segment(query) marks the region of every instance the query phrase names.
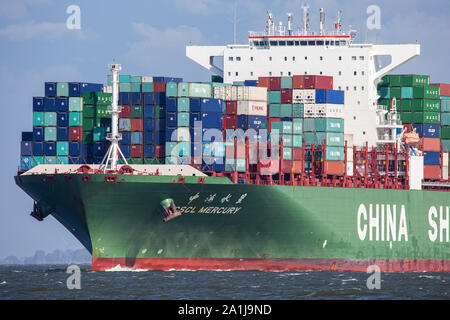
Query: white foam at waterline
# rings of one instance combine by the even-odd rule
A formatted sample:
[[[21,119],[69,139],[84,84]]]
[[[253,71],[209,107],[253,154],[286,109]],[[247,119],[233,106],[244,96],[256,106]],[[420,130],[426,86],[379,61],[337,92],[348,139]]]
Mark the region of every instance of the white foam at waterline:
[[[0,283],[0,285],[7,284],[7,283],[8,282],[4,281]]]
[[[147,269],[135,269],[128,267],[123,267],[119,264],[114,267],[110,269],[107,269],[104,271],[109,272],[143,272],[150,271]]]

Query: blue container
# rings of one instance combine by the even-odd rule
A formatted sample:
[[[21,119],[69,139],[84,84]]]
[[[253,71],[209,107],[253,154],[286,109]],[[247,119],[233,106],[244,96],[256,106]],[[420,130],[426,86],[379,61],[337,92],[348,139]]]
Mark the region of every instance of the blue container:
[[[222,128],[222,113],[202,113],[202,124],[203,128]]]
[[[167,127],[177,127],[177,113],[175,112],[166,112],[166,123]]]
[[[33,127],[33,140],[36,141],[44,141],[44,128],[42,127]]]
[[[22,141],[33,141],[33,132],[22,132]]]
[[[155,146],[150,144],[144,146],[144,158],[154,158],[155,156]]]
[[[194,142],[196,143],[191,143],[191,155],[195,157],[199,157],[203,156],[203,144],[199,142]]]
[[[58,112],[57,115],[57,126],[60,127],[67,127],[69,123],[68,116],[68,112]]]
[[[243,129],[266,129],[267,127],[267,117],[261,116],[242,115],[238,115],[240,116],[237,116],[237,127]]]
[[[143,104],[142,95],[140,92],[132,92],[131,95],[131,104],[134,105],[139,105]]]
[[[57,130],[57,140],[60,141],[68,141],[69,139],[69,128],[67,127],[58,127]]]
[[[155,119],[148,118],[143,120],[143,127],[144,131],[153,131],[154,129],[155,123]],[[134,144],[133,142],[132,144]]]
[[[316,92],[316,103],[320,103],[339,104],[344,104],[344,91],[335,90],[317,89]]]
[[[165,130],[165,140],[169,142],[173,142],[177,141],[177,134],[176,132],[177,128],[175,127],[167,127]]]
[[[217,113],[222,113],[223,111],[223,100],[219,99],[209,98],[201,98],[200,101],[200,106],[198,106],[195,102],[194,104],[190,103],[190,111],[195,112]]]
[[[203,162],[201,168],[202,170],[207,171],[214,171],[216,172],[225,171],[225,162],[224,158],[220,157],[203,157]]]
[[[434,138],[439,138],[440,136],[440,125],[436,124],[413,124],[413,130],[414,128],[419,136],[419,137]]]
[[[169,112],[177,112],[178,110],[178,99],[176,98],[166,98],[166,111]]]
[[[144,144],[155,144],[154,139],[155,135],[153,131],[144,131],[144,135],[143,140]]]
[[[54,98],[49,97],[45,97],[43,101],[44,107],[44,111],[49,112],[56,112],[57,110],[56,103],[56,99]]]
[[[164,131],[166,126],[166,119],[154,119],[154,131]]]
[[[142,132],[131,132],[131,144],[143,144],[143,136]]]
[[[440,152],[434,152],[424,151],[423,156],[424,154],[424,165],[440,166]]]
[[[165,77],[163,77],[163,81],[160,82],[183,82],[183,78],[166,77]],[[159,82],[157,81],[153,80],[155,81],[153,82]]]
[[[80,158],[82,157],[68,157],[69,163],[70,164],[82,164],[83,162],[84,161]]]
[[[33,154],[33,148],[32,150],[33,145],[31,141],[22,141],[21,144],[21,156],[32,156]]]
[[[155,114],[155,107],[152,105],[145,105],[144,108],[144,118],[154,118]]]
[[[131,119],[127,118],[120,118],[119,121],[119,130],[122,131],[131,131]]]
[[[165,103],[166,96],[164,92],[149,92],[143,94],[143,101],[145,105],[164,105]]]
[[[121,146],[122,144],[126,145],[130,145],[131,143],[131,132],[127,131],[123,131],[121,132],[122,136],[122,140],[120,142]]]
[[[45,96],[48,97],[56,97],[57,95],[57,83],[55,82],[45,82]]]
[[[158,76],[154,76],[153,78],[153,82],[165,82],[165,77]]]
[[[196,110],[200,111],[201,105],[201,98],[191,98],[189,99],[190,111],[194,111]]]
[[[32,145],[33,151],[33,156],[44,156],[44,149],[43,142],[33,142],[33,147]]]
[[[165,142],[165,131],[155,131],[154,134],[154,144],[158,145],[166,143]]]
[[[67,112],[69,109],[69,101],[67,97],[57,97],[55,100],[56,107],[56,111],[61,112]]]
[[[201,142],[203,137],[203,130],[199,128],[190,128],[190,132],[191,142],[193,143],[197,142]]]
[[[83,147],[82,142],[70,142],[69,145],[69,156],[72,157],[80,157],[82,154],[82,149]]]
[[[244,82],[244,86],[255,87],[257,86],[257,80],[245,80]]]
[[[118,104],[121,105],[130,105],[131,103],[131,97],[130,92],[120,92],[119,95],[119,100]]]
[[[47,141],[43,143],[44,155],[47,156],[56,156],[56,142],[47,142]]]
[[[120,148],[125,158],[130,158],[130,154],[131,146],[129,145],[120,145]]]
[[[91,83],[81,83],[79,84],[79,88],[81,95],[80,95],[81,97],[83,93],[88,92],[103,92],[103,84]],[[70,92],[70,87],[69,90]]]
[[[33,97],[33,111],[36,112],[43,112],[44,110],[44,97]]]
[[[20,165],[20,169],[23,171],[27,171],[31,169],[32,169],[33,165],[33,158],[30,156],[22,156],[21,158]]]
[[[80,91],[80,83],[76,82],[72,82],[70,83],[69,84],[69,96],[72,97],[81,97],[82,95]]]
[[[190,115],[190,127],[195,127],[195,122],[198,121],[202,121],[202,116],[200,112],[191,112]]]

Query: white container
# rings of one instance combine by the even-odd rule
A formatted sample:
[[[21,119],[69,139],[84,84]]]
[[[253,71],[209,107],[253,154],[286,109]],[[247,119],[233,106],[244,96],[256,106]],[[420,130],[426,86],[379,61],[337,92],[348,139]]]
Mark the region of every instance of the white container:
[[[344,110],[343,105],[335,104],[316,104],[315,112],[317,117],[335,118],[339,118],[343,119],[344,117]]]
[[[178,127],[176,131],[177,131],[177,141],[180,142],[190,142],[190,131],[189,127]]]
[[[153,82],[153,77],[145,76],[143,76],[141,77],[142,83],[149,83]]]
[[[442,179],[444,180],[448,180],[449,178],[449,170],[448,165],[446,168],[444,165],[443,170],[443,175]]]
[[[316,105],[314,104],[304,104],[304,118],[315,118],[316,116]]]
[[[225,99],[223,100],[229,101],[233,101],[232,98],[232,86],[229,86],[225,87]]]
[[[347,146],[349,147],[353,147],[354,143],[353,145],[353,134],[344,134],[344,141],[347,141]]]
[[[444,152],[443,155],[443,166],[444,168],[448,168],[449,164],[449,154],[448,152]]]
[[[248,95],[248,99],[251,101],[258,101],[267,102],[267,88],[263,87],[248,87],[249,92]]]
[[[347,162],[347,166],[346,171],[348,176],[353,176],[354,172],[353,171],[353,166],[354,166],[353,162]]]
[[[303,103],[315,103],[315,90],[313,89],[293,89],[293,102],[294,104]]]
[[[111,93],[112,95],[112,86],[104,86],[103,88],[103,92],[106,93]]]
[[[225,87],[219,86],[221,87],[214,87],[214,98],[216,99],[220,99],[225,100]]]
[[[248,115],[263,116],[267,116],[267,104],[266,102],[256,101],[238,101],[237,110],[237,114],[240,115]]]
[[[242,86],[238,86],[237,89],[237,100],[240,101],[244,101],[248,100],[248,87]]]

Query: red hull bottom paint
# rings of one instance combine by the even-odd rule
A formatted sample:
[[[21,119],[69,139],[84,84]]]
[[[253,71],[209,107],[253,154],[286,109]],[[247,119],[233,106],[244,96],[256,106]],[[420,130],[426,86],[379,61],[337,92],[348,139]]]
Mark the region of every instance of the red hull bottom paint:
[[[450,260],[444,260],[378,259],[351,260],[345,259],[250,259],[228,258],[95,258],[91,270],[100,271],[108,270],[118,266],[125,268],[144,270],[225,270],[233,271],[244,270],[277,271],[302,271],[306,270],[325,271],[366,272],[369,265],[377,265],[382,272],[450,272]]]

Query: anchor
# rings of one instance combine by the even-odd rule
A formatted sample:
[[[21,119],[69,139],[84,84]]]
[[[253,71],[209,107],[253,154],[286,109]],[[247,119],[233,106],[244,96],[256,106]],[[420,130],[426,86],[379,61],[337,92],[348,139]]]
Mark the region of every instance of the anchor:
[[[163,220],[163,222],[166,222],[175,218],[181,215],[182,213],[179,211],[177,211],[174,201],[174,200],[169,198],[164,200],[160,203],[164,210],[164,214],[165,216]]]

